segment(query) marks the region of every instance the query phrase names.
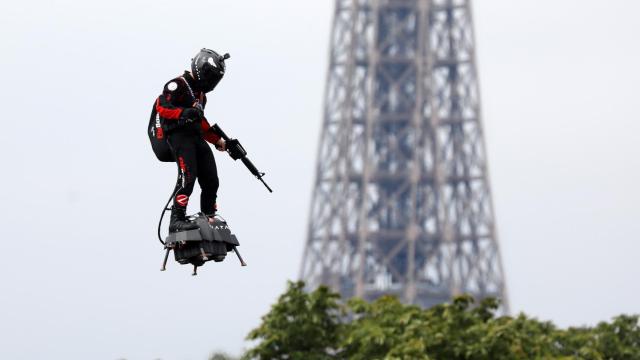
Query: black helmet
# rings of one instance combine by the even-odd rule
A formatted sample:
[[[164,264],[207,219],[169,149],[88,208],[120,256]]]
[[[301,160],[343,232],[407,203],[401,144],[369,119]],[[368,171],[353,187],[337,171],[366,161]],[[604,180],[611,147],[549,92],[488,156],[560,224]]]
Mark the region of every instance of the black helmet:
[[[224,60],[230,58],[230,54],[225,54],[221,56],[217,53],[215,51],[204,48],[192,59],[191,68],[192,74],[200,91],[209,92],[215,88],[224,75],[225,71],[225,64]]]

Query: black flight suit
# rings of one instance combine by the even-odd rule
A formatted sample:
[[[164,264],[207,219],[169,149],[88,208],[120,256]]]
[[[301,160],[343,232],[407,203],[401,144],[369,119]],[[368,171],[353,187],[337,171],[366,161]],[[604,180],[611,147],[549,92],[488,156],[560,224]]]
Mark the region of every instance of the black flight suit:
[[[181,178],[176,186],[176,190],[180,187],[174,198],[174,209],[185,211],[197,178],[201,191],[200,209],[204,214],[213,215],[216,210],[216,199],[219,182],[215,160],[210,147],[207,142],[214,144],[221,138],[215,133],[200,111],[196,111],[194,104],[199,103],[203,110],[206,103],[206,95],[197,89],[195,82],[190,73],[185,72],[183,76],[175,78],[165,84],[163,92],[156,101],[156,110],[161,119],[162,127],[177,163]]]

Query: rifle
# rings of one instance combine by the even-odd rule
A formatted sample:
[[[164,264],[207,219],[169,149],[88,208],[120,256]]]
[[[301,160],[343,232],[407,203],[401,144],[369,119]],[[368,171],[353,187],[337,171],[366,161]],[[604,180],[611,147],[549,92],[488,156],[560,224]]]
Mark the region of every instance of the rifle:
[[[254,176],[262,182],[269,192],[273,192],[272,190],[266,183],[262,178],[266,174],[259,171],[251,161],[247,157],[247,152],[242,146],[237,139],[230,139],[218,125],[214,124],[212,127],[214,132],[221,136],[225,140],[226,144],[226,150],[234,161],[240,159],[243,163]]]

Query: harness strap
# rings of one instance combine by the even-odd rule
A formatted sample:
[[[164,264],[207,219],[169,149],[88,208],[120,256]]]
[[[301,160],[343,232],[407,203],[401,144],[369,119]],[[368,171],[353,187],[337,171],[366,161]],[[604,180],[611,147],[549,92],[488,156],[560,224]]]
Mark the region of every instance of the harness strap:
[[[203,95],[201,91],[200,96],[200,97],[198,100],[195,96],[195,94],[185,78],[181,76],[180,78],[186,85],[192,98],[195,102],[201,103],[203,100]]]

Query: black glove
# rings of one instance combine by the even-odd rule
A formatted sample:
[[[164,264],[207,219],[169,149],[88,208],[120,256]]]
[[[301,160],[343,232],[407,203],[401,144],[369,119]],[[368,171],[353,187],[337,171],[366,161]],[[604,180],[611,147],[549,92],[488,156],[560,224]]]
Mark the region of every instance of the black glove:
[[[203,118],[204,115],[201,109],[197,108],[187,108],[182,111],[181,118],[184,122],[188,124],[199,121]]]

